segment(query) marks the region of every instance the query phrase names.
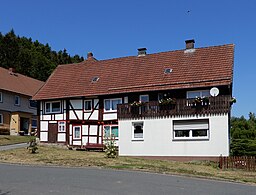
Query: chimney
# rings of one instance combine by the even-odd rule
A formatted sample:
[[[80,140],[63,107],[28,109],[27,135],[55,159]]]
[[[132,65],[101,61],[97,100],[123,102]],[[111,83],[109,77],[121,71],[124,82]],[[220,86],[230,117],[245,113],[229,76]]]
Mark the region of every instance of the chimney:
[[[143,56],[147,55],[146,54],[146,50],[148,49],[144,48],[139,48],[138,51],[138,57]]]
[[[92,58],[93,58],[93,53],[92,52],[88,52],[87,55],[87,59]]]
[[[195,41],[194,39],[190,39],[192,40],[187,40],[185,41],[186,45],[186,49],[194,49],[194,45]]]
[[[15,68],[9,68],[9,72],[11,75],[15,73],[15,71],[16,73]]]

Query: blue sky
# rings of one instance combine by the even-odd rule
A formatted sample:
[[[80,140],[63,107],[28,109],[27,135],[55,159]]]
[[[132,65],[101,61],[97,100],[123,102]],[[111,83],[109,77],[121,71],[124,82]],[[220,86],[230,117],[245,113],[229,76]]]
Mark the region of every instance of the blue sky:
[[[235,58],[234,77],[233,96],[237,98],[237,103],[233,105],[232,116],[239,116],[243,115],[247,117],[249,112],[256,112],[256,65],[256,1],[254,0],[179,0],[136,0],[123,1],[117,0],[96,0],[92,1],[86,0],[8,0],[1,0],[0,11],[0,31],[4,34],[8,32],[13,28],[16,34],[38,40],[44,44],[49,43],[53,50],[60,50],[66,48],[68,53],[72,55],[78,54],[86,57],[87,52],[93,52],[96,59],[106,59],[127,56],[136,55],[138,47],[146,47],[148,53],[153,53],[164,51],[184,49],[185,45],[184,41],[188,39],[195,39],[195,43],[196,47],[202,47],[232,43],[235,43]]]

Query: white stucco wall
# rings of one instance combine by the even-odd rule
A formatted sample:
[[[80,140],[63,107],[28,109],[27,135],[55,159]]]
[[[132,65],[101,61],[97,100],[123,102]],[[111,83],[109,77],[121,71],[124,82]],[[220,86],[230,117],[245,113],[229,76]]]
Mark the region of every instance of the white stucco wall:
[[[228,126],[228,115],[226,114],[224,115],[217,115],[208,117],[170,118],[161,119],[127,120],[119,120],[119,155],[124,156],[210,156],[208,157],[218,156],[222,155],[225,156],[229,155]],[[188,120],[190,119],[209,119],[209,139],[205,140],[173,140],[173,120]],[[132,123],[141,121],[144,123],[143,128],[143,140],[133,140],[132,136],[133,128]]]

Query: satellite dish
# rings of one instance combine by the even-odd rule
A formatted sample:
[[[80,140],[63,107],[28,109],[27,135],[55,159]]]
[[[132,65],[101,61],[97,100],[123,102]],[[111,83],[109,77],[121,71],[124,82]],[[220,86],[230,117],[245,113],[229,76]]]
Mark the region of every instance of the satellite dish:
[[[210,94],[210,95],[214,97],[218,96],[219,92],[219,89],[217,87],[213,87],[212,89],[211,87]]]

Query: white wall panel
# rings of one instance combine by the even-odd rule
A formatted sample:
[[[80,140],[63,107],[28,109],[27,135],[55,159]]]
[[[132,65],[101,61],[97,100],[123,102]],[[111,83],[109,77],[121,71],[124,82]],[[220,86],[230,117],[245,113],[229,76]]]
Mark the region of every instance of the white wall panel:
[[[94,99],[94,103],[93,107],[95,107],[97,105],[96,110],[97,109],[99,108],[99,104],[98,106],[97,103],[98,105],[99,99]]]
[[[40,141],[48,141],[48,132],[40,132]]]
[[[43,115],[43,120],[51,120],[51,115]]]
[[[87,136],[83,136],[82,139],[82,145],[86,145],[88,142],[88,137]]]
[[[49,121],[49,123],[54,124],[58,123],[56,122],[58,121]]]
[[[98,126],[94,125],[90,125],[90,133],[88,134],[93,135],[97,135],[97,130]]]
[[[63,114],[55,114],[55,120],[64,120]]]
[[[89,143],[97,143],[97,137],[89,137]]]
[[[73,141],[73,145],[77,145],[81,146],[81,141]]]
[[[82,135],[88,135],[88,125],[82,125]]]
[[[57,141],[60,142],[65,142],[66,140],[66,134],[64,133],[58,133]]]
[[[69,145],[73,145],[71,144],[73,143],[72,136],[69,136]]]
[[[107,113],[103,114],[103,120],[113,120],[117,119],[117,113]]]
[[[48,121],[41,121],[40,123],[40,127],[41,131],[48,131]]]

